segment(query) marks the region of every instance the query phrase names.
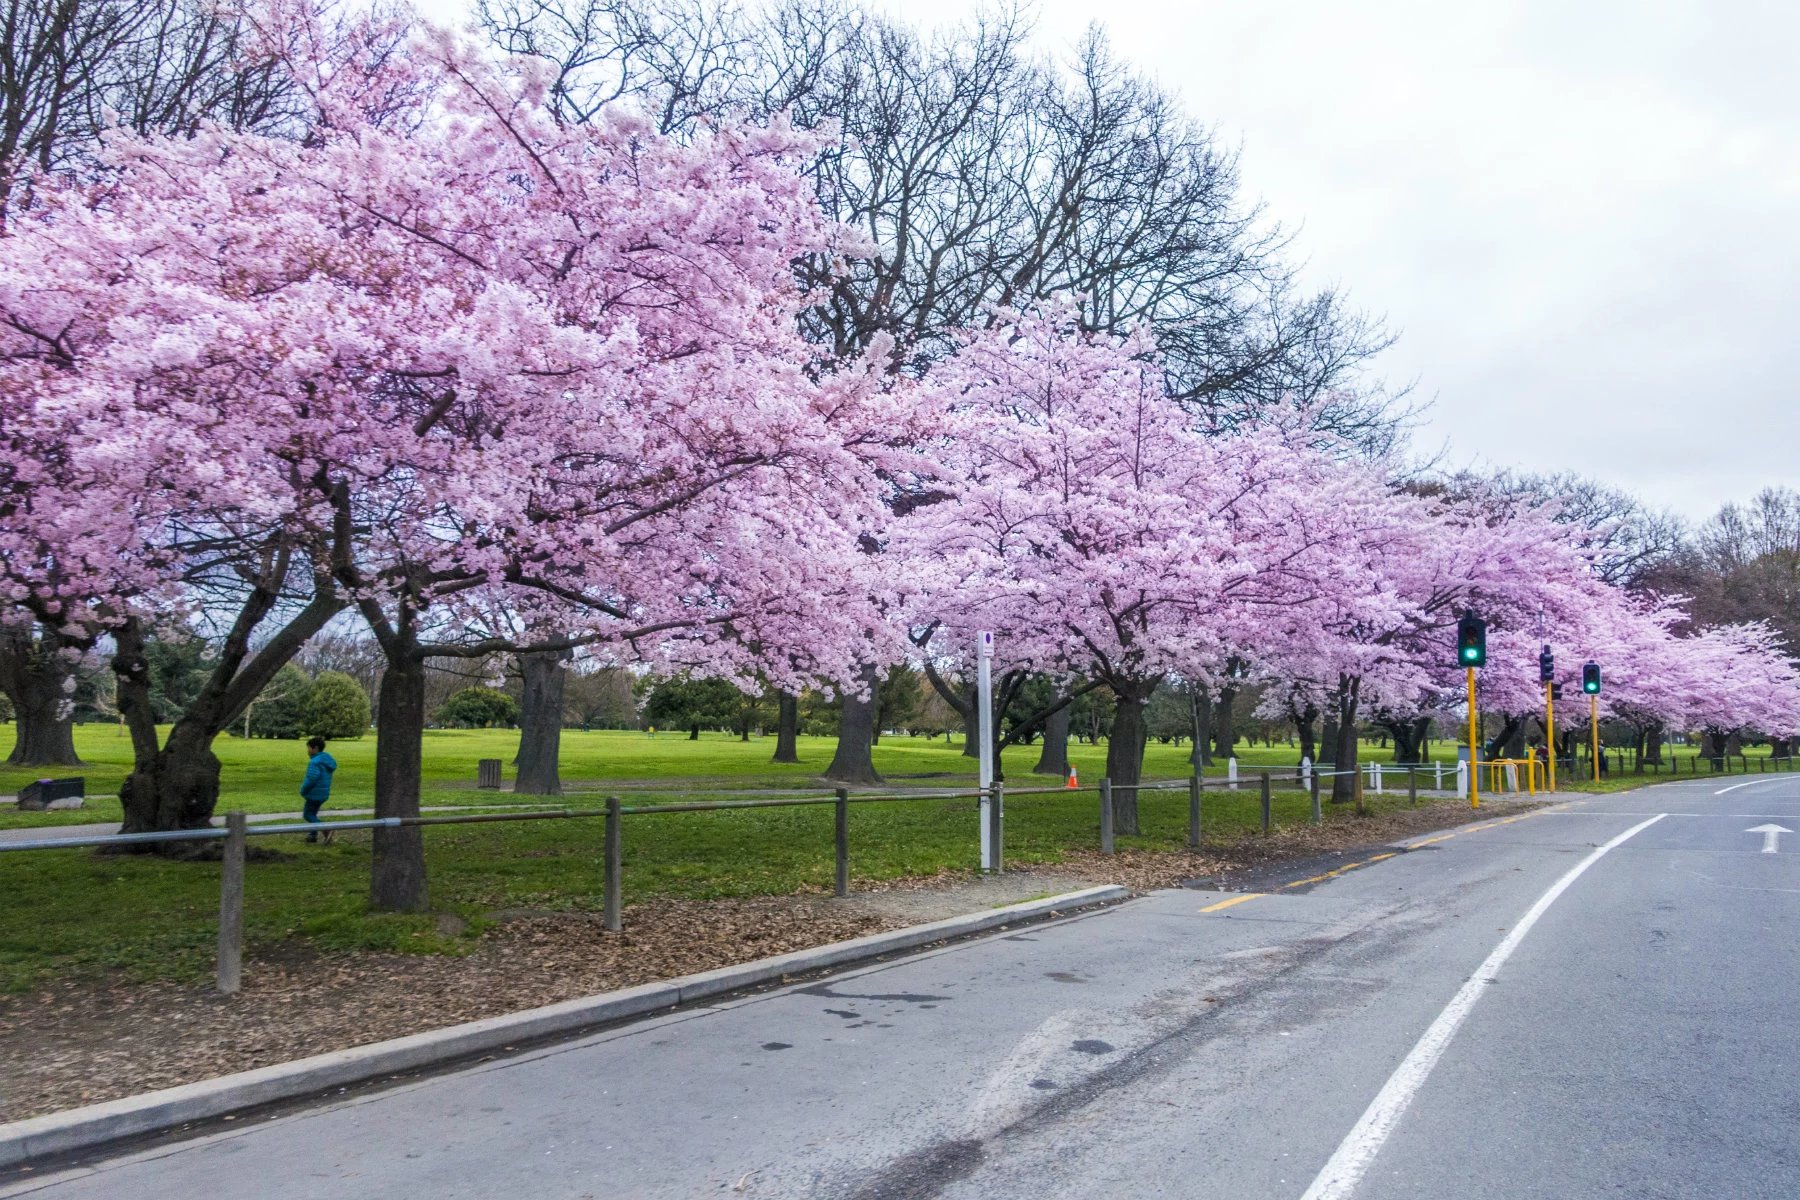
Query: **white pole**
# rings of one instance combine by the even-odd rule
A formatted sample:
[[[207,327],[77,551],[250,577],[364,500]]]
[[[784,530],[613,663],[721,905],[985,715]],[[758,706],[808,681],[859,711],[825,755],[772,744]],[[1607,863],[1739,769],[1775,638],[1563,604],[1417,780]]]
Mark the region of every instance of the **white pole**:
[[[1435,790],[1439,791],[1443,790],[1443,763],[1440,761],[1434,764],[1435,768]]]
[[[1228,759],[1227,779],[1229,789],[1235,791],[1238,787],[1238,764],[1234,755]]]
[[[1380,765],[1376,762],[1370,762],[1370,771],[1374,794],[1378,795],[1382,794],[1382,773]]]
[[[1310,789],[1312,770],[1312,763],[1309,756],[1302,756],[1300,763],[1300,773],[1302,785]]]
[[[988,630],[978,633],[978,691],[979,783],[982,793],[979,804],[980,862],[982,871],[996,870],[991,833],[992,788],[994,780],[991,667],[994,634]]]
[[[1466,798],[1468,786],[1468,762],[1466,758],[1458,761],[1456,781],[1456,794],[1458,798]]]

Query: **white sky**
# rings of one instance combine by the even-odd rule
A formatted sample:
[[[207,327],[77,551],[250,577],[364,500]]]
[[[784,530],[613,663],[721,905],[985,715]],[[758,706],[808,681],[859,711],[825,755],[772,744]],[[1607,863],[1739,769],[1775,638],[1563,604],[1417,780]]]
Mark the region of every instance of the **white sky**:
[[[1300,226],[1297,249],[1315,283],[1340,283],[1360,307],[1384,315],[1401,336],[1379,370],[1434,403],[1419,443],[1448,446],[1449,462],[1580,470],[1696,518],[1772,484],[1795,485],[1800,310],[1800,6],[1755,0],[1483,0],[1207,0],[1181,4],[1037,0],[1039,37],[1047,51],[1066,50],[1098,16],[1123,56],[1184,96],[1191,111],[1241,148],[1245,189],[1283,223]],[[876,0],[898,17],[926,25],[955,21],[970,9],[955,0]],[[423,0],[427,12],[451,16],[462,0]]]

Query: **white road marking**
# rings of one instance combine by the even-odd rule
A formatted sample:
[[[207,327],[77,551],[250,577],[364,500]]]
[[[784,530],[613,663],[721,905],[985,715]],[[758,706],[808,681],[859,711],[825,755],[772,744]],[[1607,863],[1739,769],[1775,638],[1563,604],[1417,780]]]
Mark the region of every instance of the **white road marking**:
[[[1613,849],[1663,818],[1659,813],[1602,844],[1560,878],[1533,905],[1462,986],[1391,1076],[1304,1194],[1301,1200],[1342,1200],[1350,1196],[1486,987],[1542,915],[1588,868]]]
[[[1779,782],[1784,781],[1779,777],[1753,780],[1728,786],[1713,793],[1715,795],[1723,795],[1739,789],[1759,784]]]
[[[1744,832],[1763,834],[1761,853],[1773,854],[1778,852],[1778,846],[1779,836],[1784,833],[1791,833],[1795,831],[1770,823],[1748,829]]]

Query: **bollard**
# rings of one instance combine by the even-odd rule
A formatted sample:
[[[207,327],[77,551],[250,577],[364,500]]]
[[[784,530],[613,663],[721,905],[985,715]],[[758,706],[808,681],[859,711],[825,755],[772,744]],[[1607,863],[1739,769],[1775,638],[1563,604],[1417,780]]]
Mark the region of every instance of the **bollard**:
[[[1315,771],[1310,773],[1310,808],[1311,824],[1318,825],[1322,823],[1322,817],[1319,773]]]
[[[1434,764],[1435,772],[1435,777],[1434,790],[1443,791],[1443,763],[1440,761]]]
[[[1260,773],[1260,798],[1262,829],[1265,835],[1270,832],[1272,820],[1271,776],[1268,770]]]
[[[1227,767],[1227,787],[1233,791],[1237,791],[1239,775],[1237,759],[1233,756],[1228,758]]]
[[[1380,764],[1372,761],[1369,765],[1373,792],[1377,795],[1383,795],[1382,776],[1382,770]]]
[[[1418,789],[1417,782],[1417,766],[1408,766],[1408,807],[1417,807],[1417,796]]]
[[[1202,836],[1202,798],[1204,779],[1197,767],[1189,780],[1189,818],[1188,847],[1196,850],[1201,846]]]
[[[220,898],[220,915],[218,935],[217,989],[222,995],[236,994],[241,986],[247,821],[244,811],[229,811],[225,818],[227,834],[223,850]]]
[[[622,931],[621,909],[622,839],[620,801],[618,797],[607,797],[606,802],[605,831],[605,870],[603,912],[603,926],[606,932],[617,933]]]
[[[841,899],[849,895],[848,816],[848,793],[846,788],[836,788],[835,818],[835,895]]]
[[[993,803],[991,807],[991,842],[994,862],[993,873],[1000,874],[1004,872],[1003,834],[1004,826],[1004,784],[997,780],[993,784]]]
[[[1112,789],[1110,777],[1103,777],[1099,784],[1100,806],[1100,828],[1101,852],[1109,854],[1114,853],[1114,820],[1112,802]]]

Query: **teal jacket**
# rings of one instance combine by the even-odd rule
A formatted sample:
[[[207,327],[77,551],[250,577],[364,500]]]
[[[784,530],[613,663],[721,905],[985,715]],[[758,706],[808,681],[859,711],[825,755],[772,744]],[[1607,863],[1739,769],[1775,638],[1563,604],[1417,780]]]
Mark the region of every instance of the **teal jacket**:
[[[322,803],[329,798],[333,775],[337,765],[332,756],[328,752],[322,751],[312,757],[307,768],[299,793],[303,799]]]

